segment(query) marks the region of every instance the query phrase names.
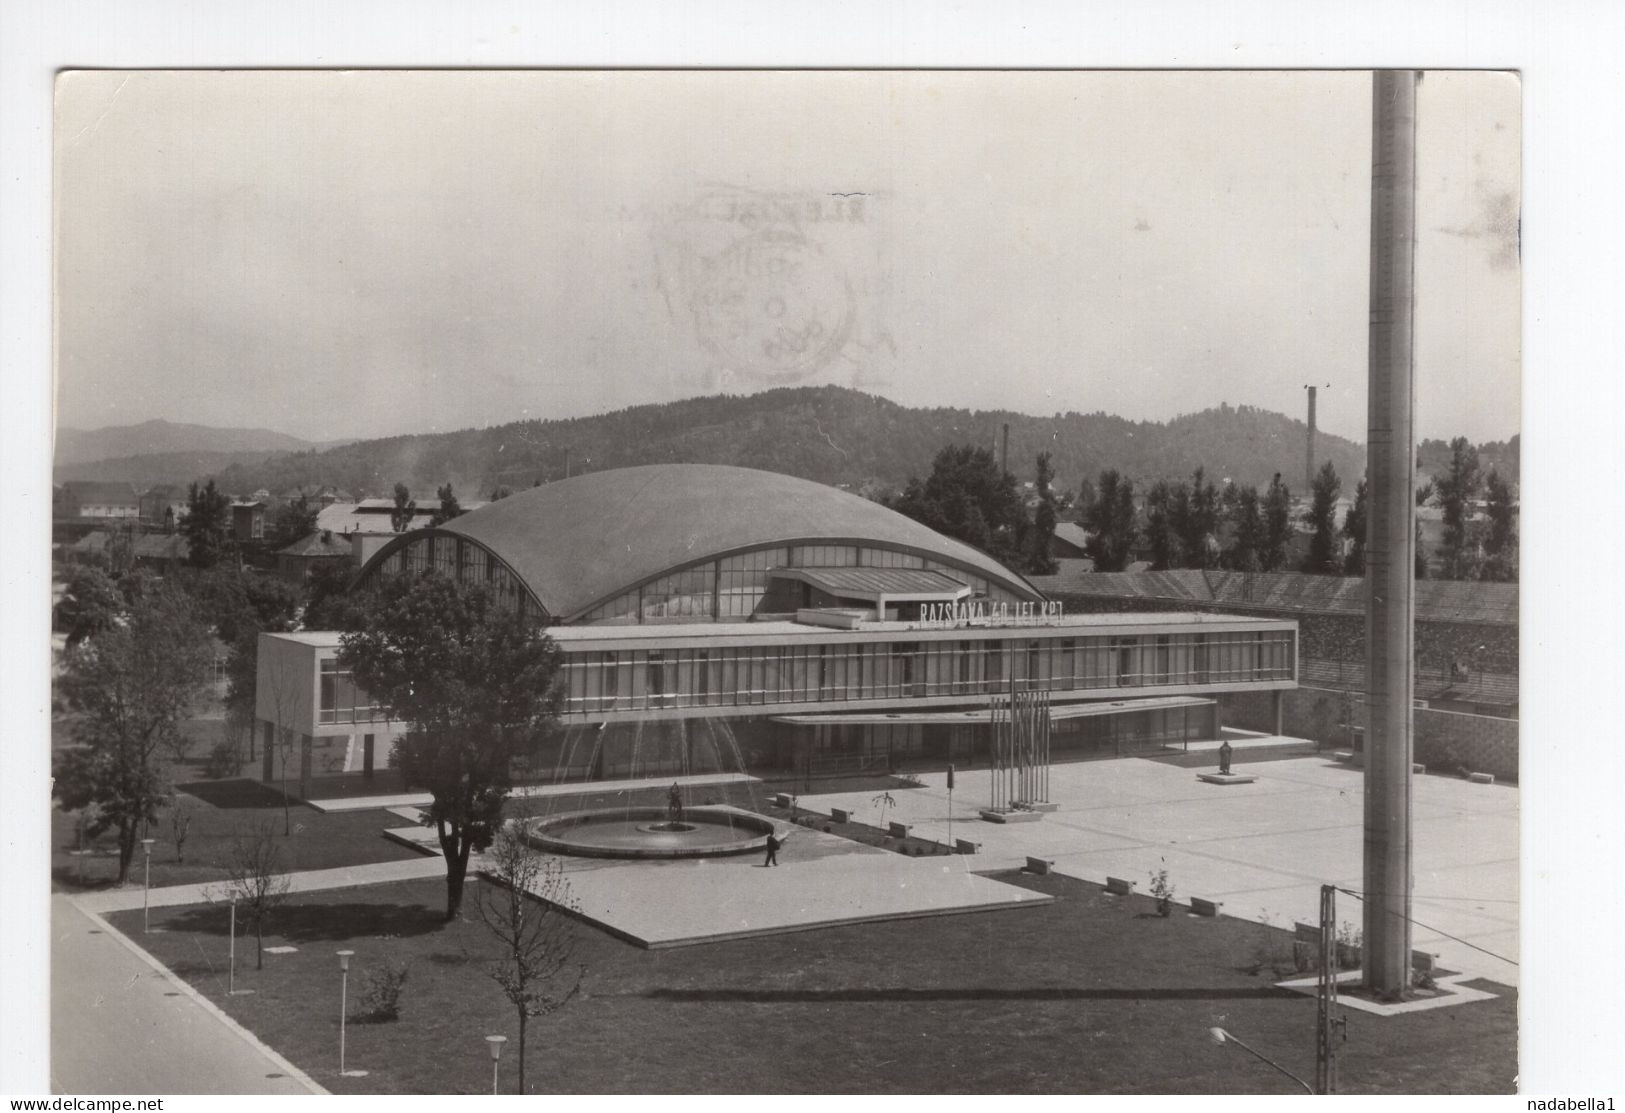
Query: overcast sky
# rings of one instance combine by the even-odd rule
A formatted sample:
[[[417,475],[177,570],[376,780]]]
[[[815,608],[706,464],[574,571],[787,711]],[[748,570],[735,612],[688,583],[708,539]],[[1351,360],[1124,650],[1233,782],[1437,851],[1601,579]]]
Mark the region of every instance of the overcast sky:
[[[1229,401],[1301,415],[1305,383],[1320,385],[1320,427],[1364,440],[1371,99],[1368,73],[98,73],[67,74],[58,82],[58,413],[61,424],[88,427],[153,419],[270,427],[312,439],[373,436],[583,414],[704,393],[835,382],[909,404],[1114,413],[1154,421]],[[1419,90],[1418,435],[1499,440],[1519,431],[1519,85],[1510,74],[1429,72]]]

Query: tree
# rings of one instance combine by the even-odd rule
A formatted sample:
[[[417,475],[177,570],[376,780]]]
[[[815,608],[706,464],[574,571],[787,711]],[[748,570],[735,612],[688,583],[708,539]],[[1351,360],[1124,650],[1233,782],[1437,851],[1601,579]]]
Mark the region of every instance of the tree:
[[[1145,502],[1145,534],[1150,553],[1152,568],[1158,571],[1179,567],[1182,551],[1175,523],[1176,518],[1188,514],[1189,491],[1180,484],[1177,489],[1166,480],[1158,480],[1148,491]]]
[[[1414,546],[1414,578],[1420,580],[1428,578],[1430,564],[1426,548],[1421,521],[1417,520],[1414,524],[1413,542]]]
[[[1219,521],[1220,497],[1215,485],[1205,479],[1205,469],[1199,465],[1194,471],[1190,485],[1180,484],[1174,489],[1172,509],[1172,525],[1178,537],[1181,554],[1179,567],[1212,568],[1217,562],[1218,550],[1216,536]]]
[[[75,566],[69,576],[63,597],[57,607],[58,621],[66,635],[66,644],[70,649],[112,627],[123,609],[125,601],[112,577],[98,567],[83,564]]]
[[[302,490],[297,498],[279,506],[275,513],[272,527],[279,544],[287,545],[306,537],[315,531],[320,508]]]
[[[501,958],[487,965],[487,971],[517,1012],[519,1093],[527,1093],[526,1054],[529,1021],[560,1009],[578,993],[586,966],[573,962],[577,936],[568,914],[576,908],[559,858],[540,856],[511,829],[497,834],[486,860],[488,882],[479,886],[476,905],[481,920],[500,944]]]
[[[493,489],[489,501],[494,502],[510,496],[513,492],[512,488],[508,485],[499,483]]]
[[[981,549],[1007,565],[1018,566],[1024,563],[1022,545],[1029,526],[1013,476],[999,469],[991,449],[961,445],[945,447],[935,455],[931,475],[924,482],[912,477],[901,496],[890,502],[892,508],[939,532]]]
[[[235,893],[256,939],[256,969],[263,969],[263,934],[267,920],[289,891],[290,879],[282,864],[281,854],[272,823],[262,822],[238,827],[235,832],[227,867],[229,893]]]
[[[392,577],[358,603],[351,628],[342,636],[338,667],[352,671],[356,683],[408,728],[391,755],[409,783],[427,788],[432,796],[427,819],[435,824],[447,866],[447,919],[458,915],[470,852],[488,848],[499,826],[515,755],[538,740],[553,719],[560,697],[557,686],[560,658],[557,648],[540,626],[501,606],[482,585],[465,585],[434,573]]]
[[[438,526],[460,515],[464,512],[460,506],[452,484],[448,482],[437,489],[437,495],[440,501],[440,506],[431,519],[430,526]]]
[[[306,581],[306,598],[302,623],[306,630],[328,630],[343,629],[348,625],[347,617],[354,604],[349,592],[352,569],[348,562],[324,561],[312,567]]]
[[[125,884],[136,840],[142,827],[153,822],[170,793],[158,754],[177,733],[202,688],[210,658],[204,629],[194,616],[187,600],[170,590],[137,603],[124,625],[113,627],[67,653],[57,688],[64,706],[74,717],[72,728],[76,746],[59,753],[53,791],[64,807],[72,811],[94,805],[99,813],[88,829],[94,834],[116,829],[119,854],[118,884]]]
[[[1477,571],[1478,555],[1469,535],[1469,520],[1472,500],[1476,497],[1480,484],[1480,465],[1477,453],[1466,437],[1456,437],[1450,443],[1451,456],[1446,475],[1435,480],[1439,504],[1443,513],[1442,570],[1445,579],[1472,579]]]
[[[211,477],[202,489],[195,481],[189,486],[188,513],[181,528],[188,540],[190,564],[195,568],[204,569],[212,568],[224,558],[228,549],[230,525],[230,502],[227,496],[216,488],[215,480]]]
[[[1263,501],[1263,542],[1260,552],[1260,563],[1263,571],[1272,572],[1281,570],[1286,562],[1286,549],[1291,535],[1290,512],[1290,489],[1282,482],[1280,473],[1275,473]]]
[[[1492,467],[1486,479],[1486,514],[1489,520],[1487,534],[1484,541],[1485,560],[1481,572],[1482,579],[1500,582],[1515,582],[1518,578],[1518,541],[1516,520],[1517,506],[1509,483]]]
[[[1304,515],[1304,521],[1314,530],[1302,571],[1308,573],[1336,575],[1340,570],[1337,549],[1336,501],[1340,493],[1341,484],[1332,461],[1327,460],[1313,478],[1311,505]]]
[[[1344,575],[1363,576],[1365,572],[1365,555],[1368,507],[1368,486],[1366,478],[1362,477],[1358,482],[1353,505],[1345,518],[1341,531],[1350,544],[1343,563]]]
[[[1120,475],[1114,468],[1100,473],[1097,495],[1082,523],[1091,534],[1086,544],[1086,553],[1093,562],[1096,572],[1122,571],[1127,565],[1136,537],[1133,481]]]
[[[1036,486],[1039,502],[1034,515],[1031,554],[1027,567],[1031,573],[1039,575],[1053,575],[1058,567],[1051,556],[1051,546],[1057,519],[1057,507],[1053,484],[1054,475],[1051,463],[1051,452],[1038,453],[1036,461]]]
[[[1265,545],[1265,531],[1258,490],[1255,485],[1247,484],[1232,488],[1235,492],[1231,514],[1234,540],[1229,555],[1231,568],[1245,572],[1257,572],[1261,570],[1261,554]]]
[[[393,531],[398,533],[405,532],[410,529],[417,505],[405,483],[396,483],[394,487],[394,508],[391,514],[391,523]]]

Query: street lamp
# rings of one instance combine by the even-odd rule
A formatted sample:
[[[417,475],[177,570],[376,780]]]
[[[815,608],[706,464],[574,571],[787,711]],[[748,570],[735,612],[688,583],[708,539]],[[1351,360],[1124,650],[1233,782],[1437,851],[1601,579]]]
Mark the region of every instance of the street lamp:
[[[149,927],[150,868],[151,849],[155,840],[151,838],[145,838],[140,840],[144,853],[144,880],[143,903],[143,934],[148,933]]]
[[[503,1035],[489,1035],[484,1038],[489,1046],[492,1063],[493,1079],[493,1088],[492,1092],[494,1096],[499,1093],[498,1084],[498,1066],[503,1046],[508,1038]]]
[[[1306,1093],[1313,1095],[1315,1091],[1308,1083],[1257,1051],[1223,1028],[1212,1026],[1209,1030],[1209,1038],[1216,1044],[1234,1043],[1274,1069],[1292,1080],[1304,1089]]]
[[[355,952],[351,950],[341,950],[336,952],[339,958],[341,973],[340,1060],[340,1075],[346,1077],[363,1077],[369,1072],[362,1070],[345,1070],[347,1002],[347,982],[350,959]]]

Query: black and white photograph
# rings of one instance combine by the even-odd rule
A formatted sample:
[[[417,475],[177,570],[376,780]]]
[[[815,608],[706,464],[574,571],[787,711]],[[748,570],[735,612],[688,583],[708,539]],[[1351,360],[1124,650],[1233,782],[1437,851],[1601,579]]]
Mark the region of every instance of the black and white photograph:
[[[1398,67],[59,68],[52,82],[49,730],[15,739],[38,750],[49,811],[33,874],[49,887],[48,1088],[54,1095],[1519,1094],[1528,763],[1551,739],[1520,724],[1524,480],[1526,79],[1515,67],[1427,66]]]

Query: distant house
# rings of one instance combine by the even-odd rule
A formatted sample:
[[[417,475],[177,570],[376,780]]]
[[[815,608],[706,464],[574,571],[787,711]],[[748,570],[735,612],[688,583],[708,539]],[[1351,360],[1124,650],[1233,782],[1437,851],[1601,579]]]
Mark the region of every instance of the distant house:
[[[258,500],[235,501],[230,505],[233,539],[239,542],[263,541],[265,534],[266,503]]]
[[[1086,546],[1089,535],[1081,524],[1073,522],[1057,522],[1050,548],[1050,555],[1057,560],[1086,558]]]
[[[393,498],[368,498],[358,502],[332,503],[318,512],[316,524],[318,530],[347,540],[352,548],[352,556],[358,567],[396,535],[392,520],[396,508]],[[421,499],[418,503],[407,526],[408,530],[428,528],[439,508],[438,500]],[[470,511],[486,504],[484,500],[462,503],[463,510]]]
[[[185,563],[190,555],[189,540],[180,534],[142,534],[135,538],[133,555],[137,565],[149,568],[162,574],[170,573]]]
[[[315,567],[326,564],[346,564],[352,559],[352,545],[328,531],[317,530],[275,553],[277,574],[300,585]]]
[[[139,518],[144,527],[155,529],[173,529],[189,512],[189,499],[187,489],[176,485],[159,485],[148,489],[139,496]]]
[[[70,481],[63,484],[58,509],[65,518],[140,519],[140,501],[133,487],[127,483],[96,481]]]

